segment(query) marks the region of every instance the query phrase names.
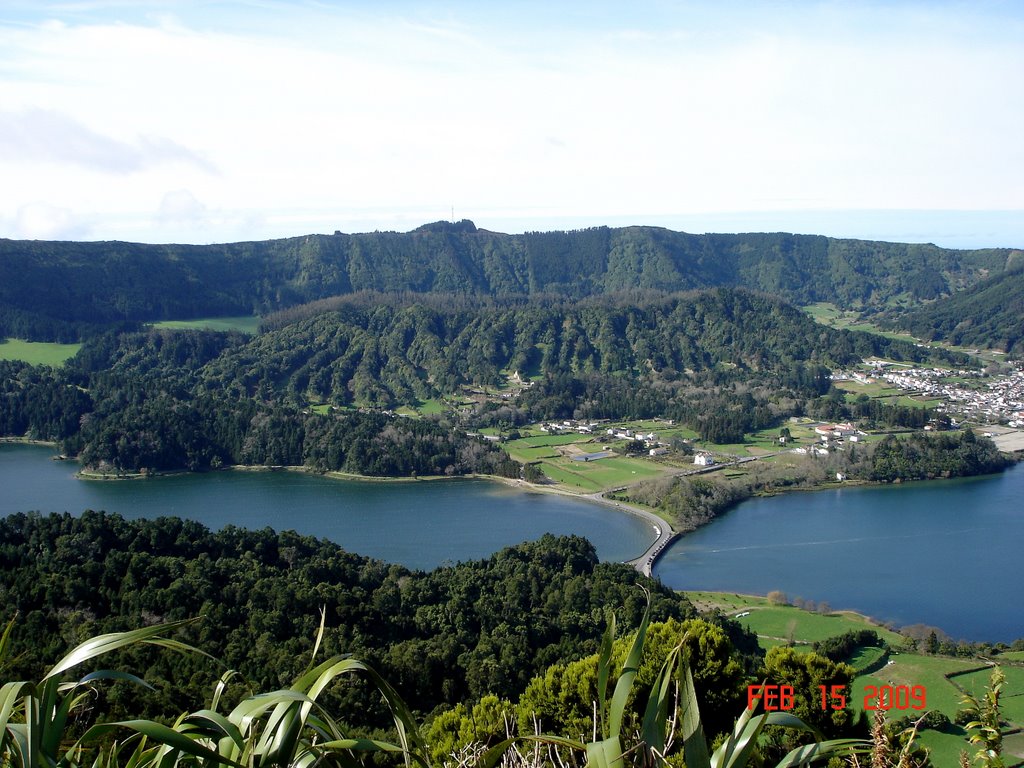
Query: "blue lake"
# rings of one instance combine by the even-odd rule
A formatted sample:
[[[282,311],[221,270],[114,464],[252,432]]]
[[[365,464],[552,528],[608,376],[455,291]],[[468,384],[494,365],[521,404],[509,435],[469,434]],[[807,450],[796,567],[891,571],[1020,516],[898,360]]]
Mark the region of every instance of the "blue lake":
[[[1024,465],[1018,465],[1004,473],[986,477],[873,487],[853,487],[748,500],[708,525],[680,540],[657,564],[654,574],[673,587],[762,594],[779,589],[789,596],[828,602],[833,608],[852,609],[900,625],[921,623],[938,626],[956,639],[1008,641],[1024,636],[1024,607],[1021,602],[1024,585]]]
[[[88,509],[115,512],[129,518],[179,517],[197,520],[214,530],[230,525],[256,529],[267,527],[326,538],[353,552],[426,570],[443,563],[483,558],[504,547],[540,537],[545,533],[582,535],[593,542],[602,560],[623,561],[639,556],[656,537],[651,524],[598,504],[542,493],[526,493],[496,482],[473,480],[414,482],[373,482],[347,481],[294,472],[228,471],[123,481],[85,481],[74,478],[77,463],[52,461],[53,450],[41,446],[0,445],[0,515],[27,511],[80,513]]]
[[[855,487],[750,500],[678,542],[659,561],[654,575],[676,589],[708,589],[763,594],[775,590],[904,625],[922,623],[939,627],[955,638],[1008,641],[1024,636],[1021,586],[1024,582],[1024,464],[990,477],[879,487]],[[549,494],[529,493],[492,482],[473,480],[407,483],[353,482],[289,472],[221,472],[122,482],[90,482],[74,479],[75,463],[50,461],[52,450],[40,446],[0,445],[0,515],[32,510],[79,513],[86,509],[105,510],[129,517],[177,516],[195,519],[214,529],[231,524],[251,528],[269,527],[325,537],[354,552],[424,570],[448,562],[486,557],[502,547],[550,533],[582,535],[593,541],[602,560],[623,561],[639,555],[655,537],[649,523],[594,503]]]

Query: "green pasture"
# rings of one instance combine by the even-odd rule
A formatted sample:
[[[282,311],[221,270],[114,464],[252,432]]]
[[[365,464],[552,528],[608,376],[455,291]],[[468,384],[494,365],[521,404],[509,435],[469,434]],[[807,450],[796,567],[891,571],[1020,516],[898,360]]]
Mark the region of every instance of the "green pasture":
[[[866,685],[881,686],[888,685],[925,686],[928,709],[935,709],[944,713],[952,720],[960,706],[961,691],[945,676],[979,667],[979,661],[909,653],[899,653],[889,656],[892,663],[871,675],[859,676],[855,681],[856,690],[861,693]],[[854,703],[861,708],[862,697]]]
[[[588,462],[576,461],[560,457],[552,460],[542,460],[541,469],[550,479],[591,492],[624,485],[660,474],[661,470],[656,466],[644,460],[620,457],[612,457]]]
[[[918,732],[917,743],[929,750],[932,764],[938,768],[954,768],[959,765],[959,756],[961,751],[967,751],[968,755],[973,755],[978,748],[969,744],[964,729],[954,726],[954,732],[942,732],[929,729]]]
[[[901,653],[890,655],[892,663],[871,675],[858,676],[854,681],[852,702],[858,711],[863,710],[865,686],[902,685],[910,686],[921,685],[925,687],[927,709],[940,711],[952,721],[960,708],[962,693],[947,675],[979,667],[979,661]],[[974,754],[966,739],[966,731],[954,725],[949,733],[930,730],[918,732],[919,743],[932,751],[932,763],[940,768],[956,766],[959,754],[963,749]],[[1002,701],[1004,714],[1010,722],[1010,728],[1021,725],[1020,712],[1012,698],[1005,695],[1006,691],[1022,690],[1019,686],[1014,689],[1008,681]],[[979,694],[991,671],[986,669],[962,675],[953,675],[952,680],[962,685],[965,679],[977,681]],[[1024,753],[1024,739],[1013,734],[1003,743],[1006,754]],[[911,709],[901,711],[894,709],[889,711],[890,720],[907,715],[914,717],[919,711]]]
[[[922,398],[908,395],[904,395],[890,400],[890,404],[901,405],[920,408],[934,408],[944,402],[942,399],[932,398]]]
[[[560,434],[556,435],[544,434],[518,439],[509,443],[509,447],[537,447],[544,446],[565,445],[580,442],[585,442],[591,438],[586,435],[573,433],[571,434]]]
[[[1017,725],[1024,725],[1024,667],[1001,665],[1001,669],[1006,679],[1000,701],[1003,713],[1006,718]],[[958,685],[968,692],[979,698],[984,694],[985,687],[988,683],[991,675],[992,669],[985,669],[951,677],[952,682]]]
[[[848,330],[870,333],[892,339],[906,341],[910,343],[920,343],[920,341],[911,335],[903,332],[884,330],[877,326],[869,322],[861,322],[859,323],[853,323],[843,326]]]
[[[827,325],[833,325],[838,322],[847,317],[852,316],[856,317],[855,313],[841,311],[834,304],[826,302],[819,302],[802,307],[802,310],[818,322]]]
[[[893,647],[900,647],[903,641],[902,636],[873,623],[867,618],[854,613],[842,612],[824,615],[807,611],[793,606],[772,604],[766,597],[735,593],[708,591],[689,591],[682,593],[701,610],[718,609],[730,615],[749,610],[751,615],[737,619],[766,640],[770,638],[782,638],[784,642],[791,634],[794,642],[811,643],[853,630],[872,629]]]
[[[237,331],[249,334],[257,334],[261,318],[254,316],[235,316],[228,317],[194,318],[196,319],[161,321],[153,324],[153,328],[175,330],[184,330],[195,329],[219,331]]]
[[[809,643],[820,641],[853,630],[872,629],[882,638],[897,648],[902,641],[902,636],[871,623],[866,617],[851,613],[836,613],[828,615],[813,613],[791,606],[765,606],[752,608],[749,616],[737,619],[743,624],[760,636]]]
[[[879,663],[886,653],[885,649],[875,646],[859,647],[846,662],[859,671],[870,668]]]
[[[15,339],[8,339],[0,344],[0,360],[22,361],[34,365],[41,365],[57,367],[62,365],[79,351],[82,345],[78,343],[70,344],[43,342],[34,342]]]
[[[1003,743],[1003,754],[1012,756],[1018,760],[1024,760],[1024,732],[1020,732],[1004,736]],[[1021,765],[1018,761],[1017,765]]]
[[[685,591],[681,593],[700,610],[718,609],[725,613],[733,613],[753,607],[764,607],[768,605],[767,599],[760,596],[712,591]]]
[[[661,465],[642,458],[631,458],[615,456],[588,462],[575,461],[569,456],[563,456],[558,453],[557,447],[578,443],[588,443],[580,448],[585,452],[598,452],[610,442],[600,440],[594,441],[591,436],[578,434],[536,435],[507,442],[503,446],[514,460],[528,462],[540,462],[543,473],[551,480],[589,493],[625,485],[661,474],[664,470]]]
[[[561,465],[550,462],[542,462],[541,468],[545,475],[550,479],[558,483],[574,487],[587,492],[594,492],[602,490],[602,486],[594,479],[569,469]]]
[[[996,658],[996,661],[1013,661],[1024,662],[1024,651],[1008,651],[999,654]]]
[[[542,434],[509,441],[502,445],[513,460],[524,462],[559,457],[555,447],[580,442],[586,442],[587,436],[575,434],[555,435]]]
[[[310,404],[309,409],[313,412],[322,415],[327,415],[333,412],[344,411],[353,411],[357,410],[357,407],[353,405],[334,405],[327,403],[321,403],[317,404]]]
[[[850,393],[856,396],[863,394],[873,398],[879,398],[897,396],[901,395],[903,390],[891,386],[885,382],[862,383],[854,380],[837,381],[833,385],[838,389]]]
[[[530,462],[545,459],[554,459],[559,457],[552,447],[545,446],[531,448],[520,448],[513,451],[509,450],[510,456],[517,461],[526,462]]]
[[[429,399],[427,400],[417,400],[413,405],[405,405],[398,408],[396,412],[402,415],[413,416],[438,415],[444,413],[446,409],[445,404],[439,399]]]

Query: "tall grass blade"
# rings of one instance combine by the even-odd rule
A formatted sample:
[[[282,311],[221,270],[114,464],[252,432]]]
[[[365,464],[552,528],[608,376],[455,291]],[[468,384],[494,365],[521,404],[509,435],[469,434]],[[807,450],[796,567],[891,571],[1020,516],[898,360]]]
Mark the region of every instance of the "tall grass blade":
[[[672,703],[672,694],[674,677],[677,672],[683,647],[681,642],[667,656],[652,686],[643,718],[641,736],[648,754],[664,755],[668,738],[668,722],[669,710]]]
[[[233,766],[237,768],[248,768],[242,764],[227,758],[196,740],[168,726],[148,720],[131,720],[93,725],[82,738],[82,743],[89,743],[123,728],[133,731],[168,747],[174,753],[183,753],[200,759]],[[178,756],[174,755],[175,762]]]
[[[626,704],[639,668],[650,617],[650,602],[648,601],[643,617],[616,683],[609,714],[609,737],[616,737],[620,735]]]
[[[194,622],[194,619],[161,624],[124,632],[113,633],[97,636],[83,642],[63,658],[43,677],[43,682],[54,678],[76,666],[103,654],[138,643],[151,643],[180,650],[199,651],[183,644],[161,638],[160,635]]]
[[[598,713],[600,732],[603,737],[609,737],[607,718],[605,714],[607,697],[607,691],[616,626],[615,616],[613,612],[609,616],[608,625],[603,635],[599,652],[597,701],[599,702]]]
[[[683,741],[684,757],[687,768],[710,768],[711,764],[706,740],[704,734],[691,671],[688,663],[684,663],[683,668],[682,693],[683,711],[682,715],[683,725]]]

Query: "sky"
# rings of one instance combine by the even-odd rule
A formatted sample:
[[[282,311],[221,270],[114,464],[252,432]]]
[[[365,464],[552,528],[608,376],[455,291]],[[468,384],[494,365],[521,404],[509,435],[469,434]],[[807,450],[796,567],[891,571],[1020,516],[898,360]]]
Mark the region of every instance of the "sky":
[[[933,243],[951,247],[1024,246],[1024,3],[1013,0],[846,2],[839,0],[636,0],[632,2],[306,1],[0,0],[0,238],[200,243],[242,241],[340,231],[409,230],[429,221],[468,218],[487,230],[510,232],[647,224],[694,232],[784,231]]]

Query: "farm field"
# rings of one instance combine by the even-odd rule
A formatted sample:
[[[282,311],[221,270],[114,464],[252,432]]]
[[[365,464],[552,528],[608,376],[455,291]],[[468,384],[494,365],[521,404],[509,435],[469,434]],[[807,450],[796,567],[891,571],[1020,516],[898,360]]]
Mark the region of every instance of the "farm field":
[[[903,653],[891,655],[892,663],[872,675],[860,676],[854,682],[854,705],[863,708],[863,694],[865,686],[902,685],[921,685],[926,688],[928,710],[939,710],[952,721],[961,706],[962,692],[957,686],[981,695],[991,673],[991,668],[977,669],[982,663],[975,659],[968,660]],[[932,750],[932,763],[940,767],[957,765],[959,753],[965,749],[971,755],[974,751],[966,740],[966,730],[955,725],[943,732],[927,729],[919,733],[919,743]],[[1008,723],[1003,732],[1021,727],[1024,722],[1024,669],[1017,667],[1003,667],[1008,676],[1001,700],[1003,714]],[[1024,733],[1008,735],[1004,741],[1004,753],[1024,758]],[[889,712],[889,718],[898,718],[904,715],[915,716],[914,710],[899,711],[894,709]]]
[[[970,659],[959,659],[910,653],[893,653],[890,659],[893,663],[873,674],[855,678],[856,692],[862,692],[866,684],[878,687],[888,685],[925,686],[928,709],[936,709],[944,713],[952,720],[960,704],[961,692],[944,676],[951,673],[977,668],[980,664],[978,660]],[[855,703],[859,708],[863,703],[862,698],[856,697]]]
[[[444,402],[439,399],[432,398],[424,401],[417,401],[415,405],[405,406],[398,408],[396,412],[403,415],[415,416],[420,415],[439,415],[444,413],[446,409]]]
[[[68,344],[45,342],[33,342],[15,339],[8,339],[0,345],[0,360],[9,360],[22,361],[33,365],[60,366],[78,352],[82,345],[78,343]]]
[[[1007,719],[1019,725],[1024,725],[1024,667],[1004,665],[1000,666],[1006,679],[1000,701],[1003,713]],[[991,673],[991,668],[951,677],[951,681],[976,697],[983,695],[985,687],[988,683]]]
[[[220,331],[237,331],[249,334],[257,334],[261,318],[254,316],[236,316],[230,317],[196,318],[197,319],[163,321],[152,323],[152,327],[160,329],[179,330],[198,329]]]
[[[767,605],[763,607],[752,607],[748,616],[743,617],[738,620],[761,637],[788,640],[792,639],[793,643],[813,643],[853,630],[871,629],[892,645],[899,647],[902,642],[902,636],[871,623],[866,617],[846,612],[827,615],[813,613],[791,606],[777,606]]]
[[[603,446],[600,440],[593,442],[591,436],[578,434],[563,434],[559,435],[536,435],[506,442],[503,447],[514,460],[526,462],[540,462],[540,468],[549,479],[569,487],[588,493],[616,487],[661,474],[665,470],[656,463],[639,458],[630,458],[618,455],[591,461],[577,461],[572,459],[573,455],[600,452]]]
[[[874,624],[868,618],[849,612],[842,612],[829,615],[816,614],[793,606],[784,606],[773,604],[765,597],[721,592],[694,591],[684,593],[695,605],[702,609],[717,608],[731,615],[749,611],[749,615],[738,619],[765,640],[772,638],[780,638],[784,644],[791,633],[793,642],[809,644],[852,630],[872,629],[892,646],[899,648],[904,640],[901,635]],[[782,644],[775,641],[772,645]]]
[[[905,640],[901,635],[871,624],[866,618],[851,614],[824,616],[790,606],[773,605],[764,597],[731,593],[695,591],[683,593],[701,610],[718,609],[732,615],[750,613],[737,619],[758,634],[760,643],[765,649],[786,643],[790,637],[797,652],[808,652],[813,642],[854,629],[871,628],[889,643],[892,650],[886,665],[872,674],[856,676],[850,689],[849,700],[858,712],[863,711],[867,686],[924,686],[927,709],[940,711],[952,721],[961,706],[962,688],[980,695],[992,670],[977,659],[965,659],[901,652]],[[955,768],[962,749],[973,754],[963,728],[951,726],[947,731],[925,730],[918,733],[918,743],[932,751],[932,762],[939,768]],[[1024,666],[1002,665],[1007,678],[1001,701],[1004,715],[1009,722],[1006,731],[1024,726]],[[1004,739],[1004,752],[1024,760],[1024,733],[1014,733]],[[881,649],[862,648],[849,660],[855,667],[862,668],[881,658]],[[922,711],[890,709],[888,715],[890,719],[919,715]],[[1009,661],[1024,653],[1012,652]]]

